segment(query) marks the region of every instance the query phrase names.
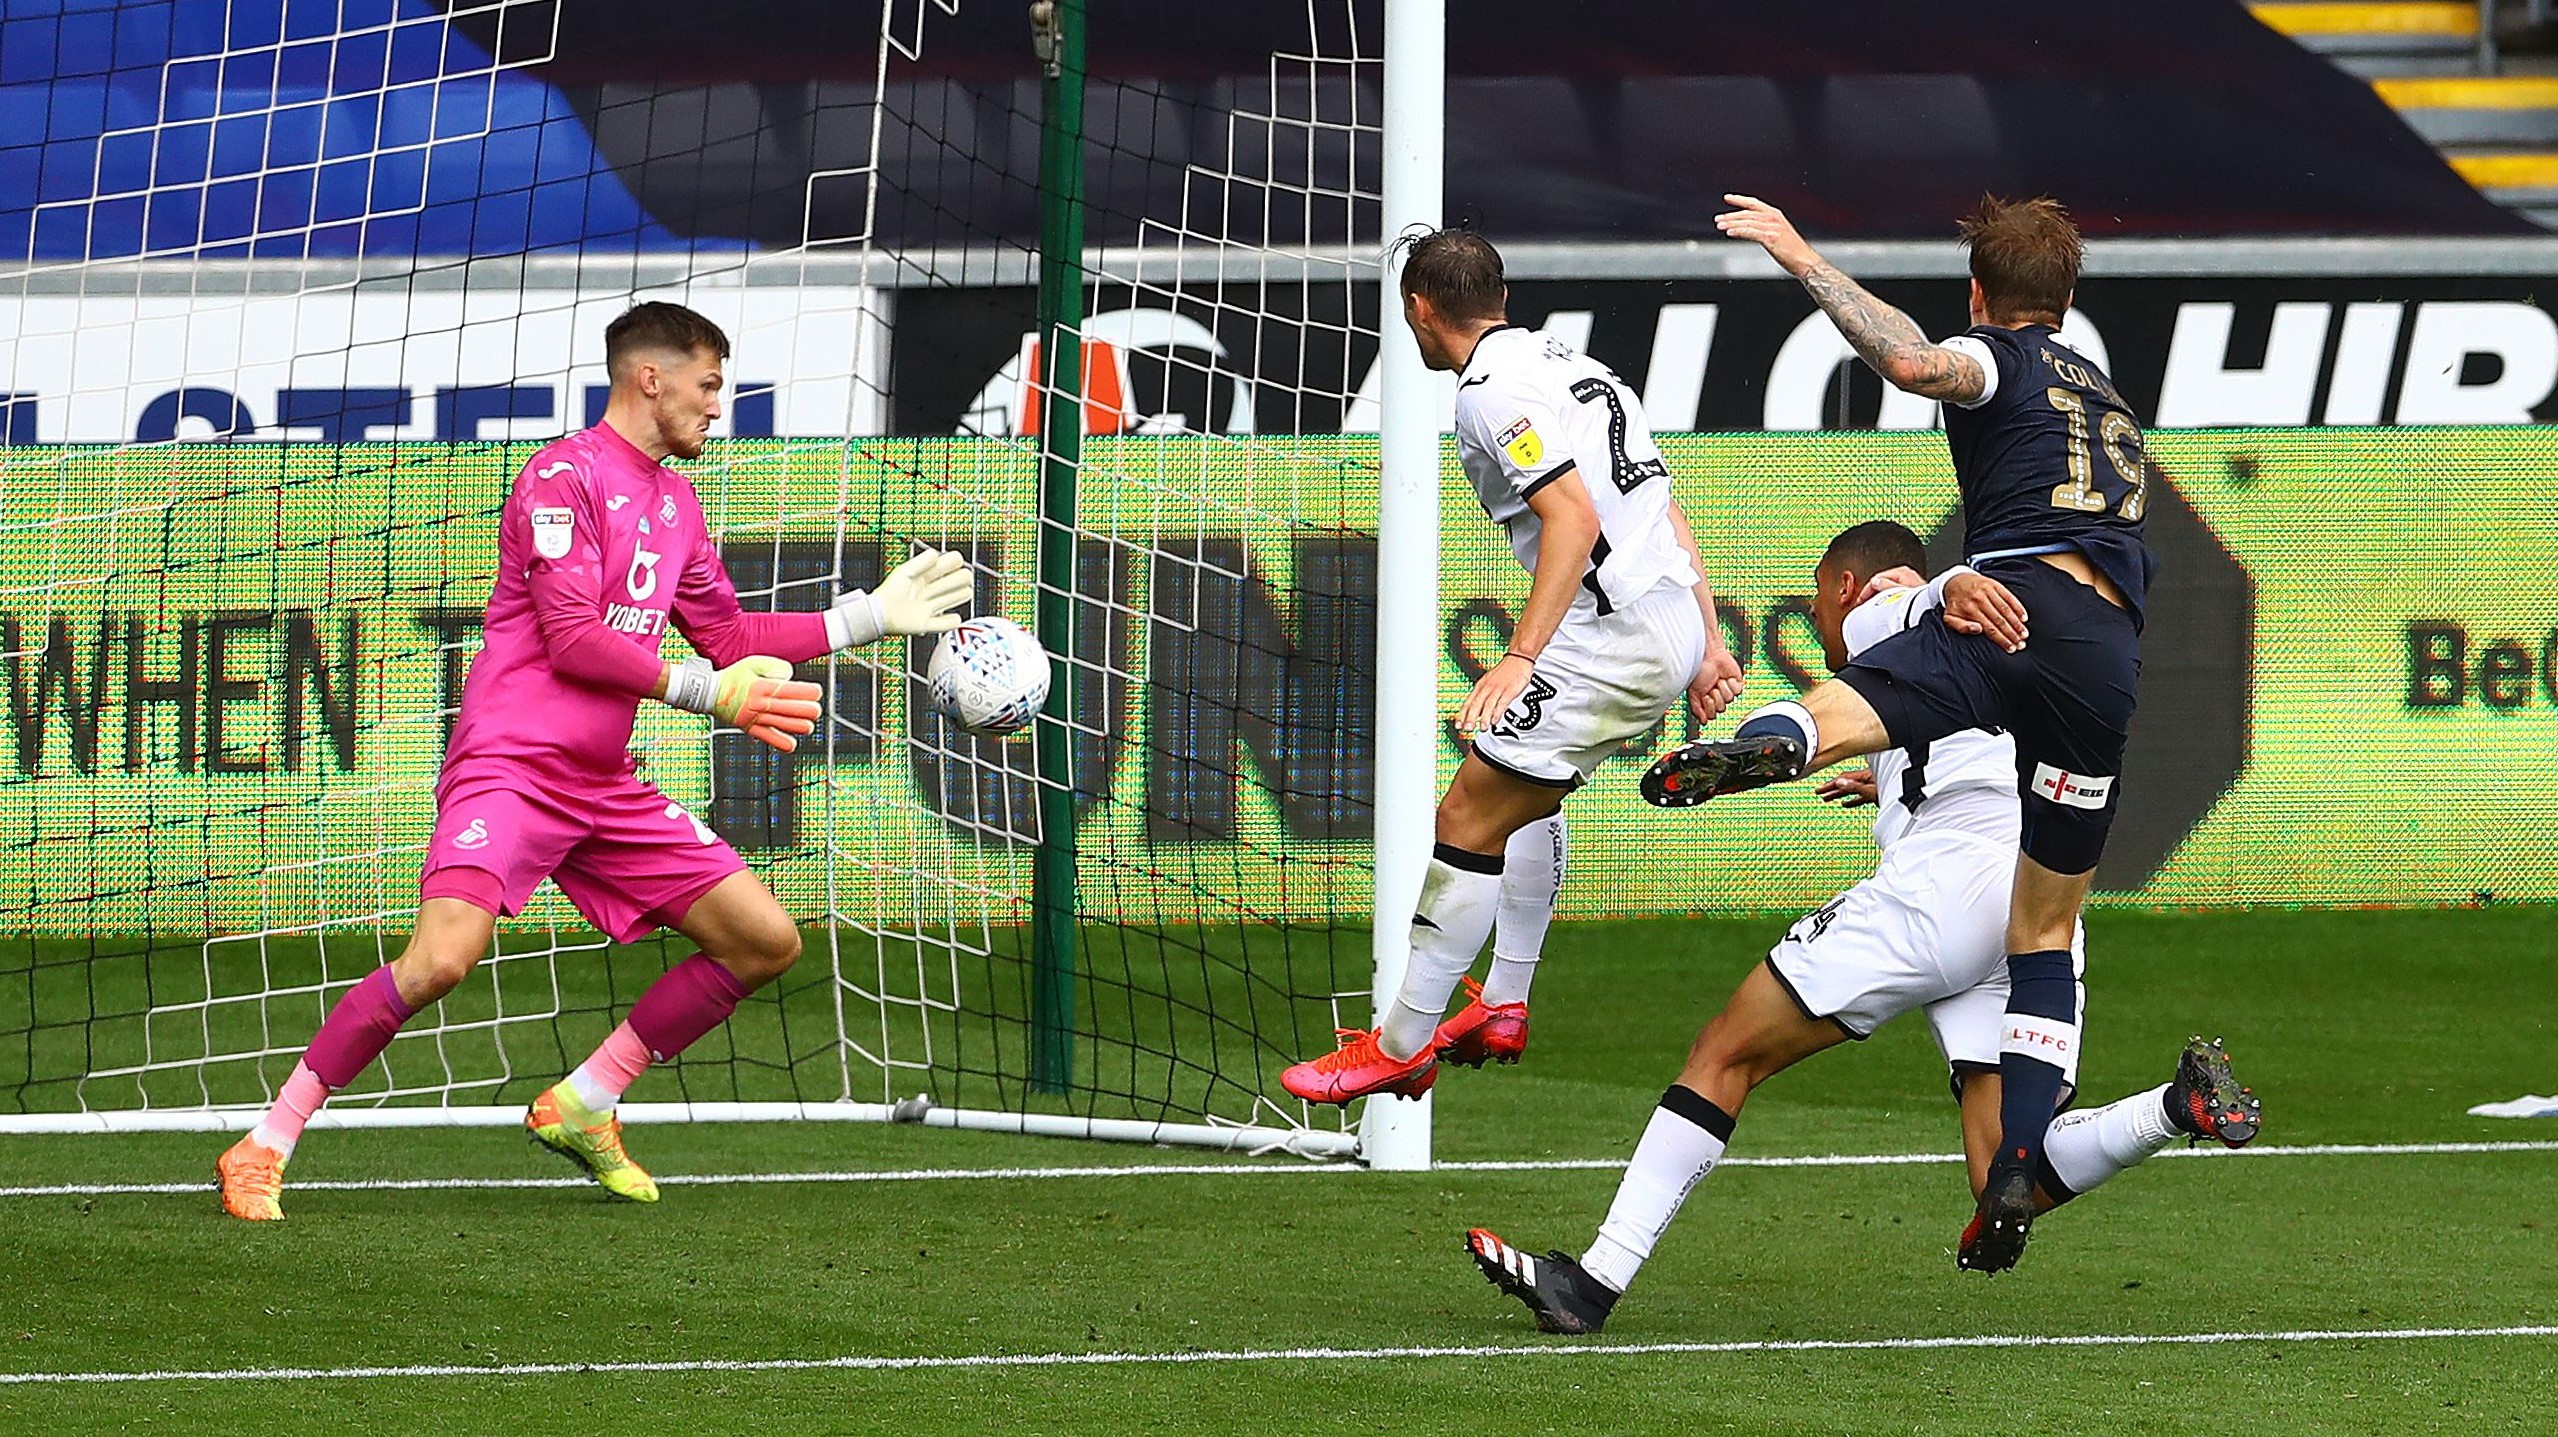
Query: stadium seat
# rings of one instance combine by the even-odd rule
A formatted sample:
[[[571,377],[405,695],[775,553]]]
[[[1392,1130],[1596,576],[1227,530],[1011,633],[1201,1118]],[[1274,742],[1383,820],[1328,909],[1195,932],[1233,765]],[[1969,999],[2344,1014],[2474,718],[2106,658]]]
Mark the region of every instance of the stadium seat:
[[[1035,224],[1035,147],[1032,168],[1026,175],[1016,167],[1021,144],[1017,121],[1008,115],[1010,91],[998,91],[995,100],[984,100],[977,90],[953,79],[892,80],[881,92],[883,115],[878,159],[881,181],[879,225],[919,245],[930,245],[948,227],[948,214],[981,212],[1000,214],[1005,225]]]
[[[1190,161],[1191,103],[1176,86],[1154,79],[1096,80],[1087,90],[1084,115],[1085,186],[1088,236],[1098,226],[1114,238],[1145,216],[1169,213],[1177,206],[1182,173]]]
[[[1188,204],[1230,214],[1229,232],[1266,231],[1270,243],[1336,243],[1346,234],[1354,180],[1375,172],[1375,136],[1355,134],[1347,122],[1353,115],[1363,122],[1382,113],[1382,95],[1374,84],[1328,76],[1222,80],[1211,86],[1192,126],[1192,152],[1198,171],[1189,178]],[[1243,183],[1225,183],[1227,174]]]
[[[1519,207],[1584,214],[1592,227],[1606,229],[1624,222],[1627,192],[1615,179],[1615,166],[1604,163],[1588,107],[1576,82],[1561,76],[1464,77],[1448,87],[1446,152],[1452,199],[1459,196],[1497,228],[1506,212]],[[1506,168],[1514,178],[1495,191],[1468,187],[1468,179],[1498,173]]]
[[[1822,86],[1821,124],[1827,141],[1828,185],[1871,194],[1931,192],[1947,188],[2004,191],[2018,186],[2011,150],[2003,143],[1995,115],[1979,80],[1969,75],[1851,75],[1829,78]]]
[[[597,147],[609,155],[645,157],[623,169],[644,203],[664,193],[687,193],[706,226],[728,233],[752,234],[760,180],[789,167],[805,174],[806,151],[784,157],[773,152],[781,127],[766,128],[765,102],[758,87],[741,84],[697,86],[603,85],[594,128]],[[791,212],[791,228],[796,230],[799,202],[795,184],[780,200]],[[698,138],[672,151],[653,137],[672,134]]]
[[[1778,82],[1765,76],[1630,77],[1621,87],[1616,142],[1617,167],[1630,189],[1662,174],[1715,176],[1717,185],[1786,203],[1804,187],[1803,159],[1794,111]],[[1694,208],[1690,197],[1665,195],[1662,199]]]

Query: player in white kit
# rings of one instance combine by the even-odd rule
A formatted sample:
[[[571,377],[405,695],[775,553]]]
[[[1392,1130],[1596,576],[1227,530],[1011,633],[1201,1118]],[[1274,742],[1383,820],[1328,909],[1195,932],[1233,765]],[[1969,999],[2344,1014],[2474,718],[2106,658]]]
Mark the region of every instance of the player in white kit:
[[[1702,722],[1739,696],[1740,669],[1724,643],[1695,543],[1635,394],[1608,368],[1554,339],[1508,323],[1501,257],[1479,234],[1452,228],[1410,237],[1401,281],[1406,319],[1430,368],[1459,372],[1455,413],[1461,463],[1489,519],[1503,526],[1532,583],[1504,656],[1473,688],[1456,721],[1474,740],[1436,814],[1436,846],[1421,891],[1404,980],[1375,1030],[1344,1030],[1339,1050],[1286,1069],[1282,1086],[1308,1102],[1339,1103],[1383,1091],[1416,1098],[1435,1081],[1437,1063],[1514,1062],[1526,1043],[1528,990],[1565,863],[1561,801],[1625,743],[1646,733],[1685,695]],[[1464,1009],[1443,1021],[1447,1005],[1488,938],[1496,938],[1493,967]]]
[[[1796,923],[1697,1039],[1685,1067],[1652,1116],[1599,1234],[1579,1259],[1558,1251],[1536,1258],[1482,1228],[1467,1233],[1468,1251],[1489,1280],[1526,1303],[1546,1331],[1596,1333],[1691,1189],[1719,1162],[1743,1100],[1756,1085],[1818,1051],[1871,1033],[1893,1017],[1922,1008],[1949,1067],[1961,1114],[1971,1187],[1977,1199],[2000,1134],[2000,1057],[2008,992],[2005,937],[2019,826],[2015,745],[2008,736],[1975,729],[1957,732],[1919,752],[1888,750],[1873,755],[1870,769],[1831,779],[1819,792],[1834,803],[1878,806],[1873,835],[1882,857],[1874,875]],[[2182,1053],[2174,1081],[2055,1121],[2037,1188],[2038,1209],[2065,1203],[2182,1137],[2210,1136],[2234,1148],[2254,1138],[2262,1119],[2254,1094],[2236,1085],[2220,1043],[2196,1040]],[[1834,671],[1865,648],[1909,627],[1942,602],[1941,585],[1921,584],[1922,547],[1915,534],[1899,524],[1877,521],[1839,535],[1817,568],[1813,618]],[[2061,1053],[2066,1095],[2076,1087],[2078,1052]],[[2083,972],[2083,931],[2073,933],[2072,954]]]

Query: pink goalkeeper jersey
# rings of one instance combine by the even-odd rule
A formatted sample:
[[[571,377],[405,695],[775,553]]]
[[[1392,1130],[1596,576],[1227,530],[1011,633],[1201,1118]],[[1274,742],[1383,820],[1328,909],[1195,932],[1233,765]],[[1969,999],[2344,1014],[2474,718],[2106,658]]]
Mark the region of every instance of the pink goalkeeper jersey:
[[[471,665],[446,758],[447,777],[468,760],[501,758],[556,778],[625,776],[632,771],[629,746],[638,704],[657,686],[662,673],[661,642],[670,622],[699,653],[721,668],[757,652],[800,663],[829,650],[823,614],[743,613],[688,478],[650,459],[607,425],[600,424],[540,449],[521,471],[501,512],[497,574],[485,621],[482,648]]]

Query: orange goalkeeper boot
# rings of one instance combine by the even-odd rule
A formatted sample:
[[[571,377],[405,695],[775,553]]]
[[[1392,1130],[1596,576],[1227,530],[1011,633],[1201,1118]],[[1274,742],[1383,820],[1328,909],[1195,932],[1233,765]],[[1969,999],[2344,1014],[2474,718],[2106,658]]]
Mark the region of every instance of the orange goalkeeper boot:
[[[287,1157],[256,1142],[246,1135],[216,1160],[222,1206],[231,1217],[253,1221],[277,1221],[283,1219],[280,1202],[282,1176]]]
[[[1478,1068],[1488,1061],[1514,1065],[1523,1053],[1528,1034],[1528,1009],[1525,1001],[1493,1005],[1482,1002],[1482,984],[1470,976],[1462,981],[1471,1001],[1437,1028],[1433,1045],[1441,1062]]]
[[[1382,1051],[1377,1030],[1338,1029],[1342,1044],[1335,1052],[1288,1067],[1281,1076],[1282,1086],[1290,1093],[1308,1102],[1339,1105],[1380,1092],[1390,1092],[1400,1097],[1418,1099],[1434,1085],[1438,1066],[1435,1045],[1428,1045],[1408,1059],[1396,1059]]]

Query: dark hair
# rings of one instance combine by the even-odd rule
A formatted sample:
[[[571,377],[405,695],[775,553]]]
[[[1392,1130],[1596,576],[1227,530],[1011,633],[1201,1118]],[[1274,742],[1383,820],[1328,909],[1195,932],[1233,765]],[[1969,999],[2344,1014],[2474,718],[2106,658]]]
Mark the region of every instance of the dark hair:
[[[1406,252],[1400,282],[1403,293],[1425,296],[1444,319],[1455,322],[1502,319],[1506,311],[1506,283],[1501,256],[1491,243],[1478,233],[1458,226],[1431,231],[1412,230],[1397,238],[1389,249]]]
[[[687,307],[665,302],[647,302],[636,305],[610,323],[605,331],[607,373],[618,376],[626,357],[638,351],[651,350],[689,355],[704,350],[723,360],[731,354],[729,339],[715,323]]]
[[[1970,251],[1970,271],[1981,287],[1987,308],[1993,320],[2040,319],[2057,324],[2067,309],[2084,259],[2082,241],[2062,204],[2047,196],[2016,203],[1985,194],[1976,209],[1959,223],[1961,241]]]
[[[1879,520],[1859,524],[1835,536],[1824,552],[1820,567],[1851,572],[1868,578],[1895,567],[1907,567],[1924,573],[1927,562],[1923,543],[1911,529],[1895,521]]]

